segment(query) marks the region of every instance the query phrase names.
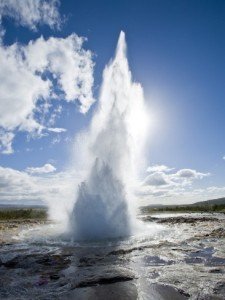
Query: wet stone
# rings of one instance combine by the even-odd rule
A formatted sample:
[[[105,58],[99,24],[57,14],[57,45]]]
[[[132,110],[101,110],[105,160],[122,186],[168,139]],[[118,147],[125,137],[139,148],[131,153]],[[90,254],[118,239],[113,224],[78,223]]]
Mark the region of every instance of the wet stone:
[[[217,218],[209,217],[184,217],[180,216],[178,217],[160,218],[158,218],[157,223],[164,224],[162,223],[178,224],[182,223],[191,224],[195,224],[197,222],[209,222],[218,221],[218,219]]]
[[[148,278],[153,279],[155,279],[159,277],[160,276],[158,272],[154,271],[148,274]]]
[[[213,268],[215,269],[211,269],[210,268],[209,273],[217,273],[215,274],[219,273],[223,273],[223,270],[219,268]]]
[[[220,281],[222,282],[218,282],[214,288],[213,291],[214,294],[218,295],[222,295],[224,298],[225,292],[225,281]]]
[[[13,268],[17,267],[17,266],[19,262],[18,263],[18,258],[14,258],[14,259],[8,261],[2,264],[7,268]]]
[[[100,259],[98,257],[98,259],[86,257],[83,257],[79,259],[79,262],[78,267],[85,267],[92,266],[97,262],[95,261]]]
[[[142,221],[147,222],[154,222],[159,220],[160,219],[155,217],[149,216],[145,216],[141,218]]]
[[[185,262],[189,264],[199,264],[201,263],[205,265],[206,266],[225,266],[225,259],[220,257],[214,256],[215,250],[213,247],[209,247],[207,248],[203,248],[193,252],[188,253],[188,254],[185,259]]]
[[[81,288],[77,288],[68,293],[62,294],[61,299],[68,300],[72,300],[76,299],[83,300],[138,300],[138,291],[136,285],[130,281],[126,281],[124,282],[119,282],[107,284],[93,286]]]
[[[199,257],[192,257],[188,258],[185,258],[185,262],[188,264],[199,264],[203,263],[204,259],[203,261],[203,258]]]
[[[57,274],[52,274],[51,276],[50,274],[50,279],[53,280],[57,280],[61,277]]]
[[[225,238],[225,229],[223,228],[219,228],[214,230],[209,234],[207,236],[219,238]]]
[[[140,251],[144,249],[143,247],[134,247],[132,248],[124,249],[120,249],[109,252],[108,255],[125,255],[130,253],[134,251]]]
[[[223,258],[217,257],[214,257],[207,259],[205,265],[208,266],[225,266],[225,259]]]
[[[105,278],[100,278],[92,280],[81,282],[75,287],[80,288],[82,288],[91,286],[100,285],[110,284],[118,282],[123,282],[133,280],[133,277],[121,275],[117,275],[117,276]]]
[[[179,289],[173,286],[165,284],[155,283],[150,284],[149,282],[144,279],[141,279],[139,283],[140,287],[142,290],[143,299],[150,300],[184,300],[189,298],[190,294],[181,289]]]
[[[149,266],[160,266],[171,265],[175,263],[173,260],[169,260],[167,261],[157,256],[145,256],[144,259],[146,265]]]
[[[185,216],[170,218],[161,225],[153,224],[159,227],[166,228],[165,232],[155,238],[150,235],[133,237],[122,240],[91,243],[71,243],[55,241],[28,242],[15,241],[11,238],[5,240],[0,252],[0,299],[10,299],[20,300],[31,299],[50,300],[54,299],[117,300],[135,299],[152,300],[183,300],[188,298],[202,300],[218,300],[225,299],[225,287],[224,276],[225,272],[224,241],[224,232],[222,224],[225,220],[220,220],[209,222],[207,218],[214,220],[215,218],[208,216],[187,216],[192,220],[184,221]],[[171,226],[179,223],[183,226]],[[11,227],[8,232],[12,233]],[[194,237],[198,235],[198,240]],[[147,225],[151,228],[152,224]]]

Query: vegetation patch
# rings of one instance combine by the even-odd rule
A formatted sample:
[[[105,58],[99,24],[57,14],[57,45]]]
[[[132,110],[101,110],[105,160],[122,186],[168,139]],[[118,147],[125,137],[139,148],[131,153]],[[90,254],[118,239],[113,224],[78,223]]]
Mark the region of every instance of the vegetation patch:
[[[46,220],[47,218],[47,210],[45,209],[36,209],[34,208],[26,209],[22,208],[24,209],[4,209],[0,210],[0,220],[26,220],[30,219],[35,220],[33,219],[42,220]]]
[[[141,207],[141,212],[142,214],[146,214],[156,212],[200,212],[220,212],[225,213],[225,204],[214,204],[210,205],[207,204],[203,205],[178,205],[160,206],[156,207],[152,206]]]

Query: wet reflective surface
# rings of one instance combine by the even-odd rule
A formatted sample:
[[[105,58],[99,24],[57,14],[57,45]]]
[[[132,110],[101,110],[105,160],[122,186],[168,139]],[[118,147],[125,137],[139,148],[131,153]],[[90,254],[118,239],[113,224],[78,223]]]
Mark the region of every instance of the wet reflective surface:
[[[7,224],[8,228],[3,228],[1,232],[0,265],[0,299],[151,299],[225,299],[225,214],[191,214],[165,214],[149,216],[139,216],[144,220],[144,230],[129,238],[88,243],[78,243],[67,241],[55,236],[55,233],[59,231],[56,224]]]

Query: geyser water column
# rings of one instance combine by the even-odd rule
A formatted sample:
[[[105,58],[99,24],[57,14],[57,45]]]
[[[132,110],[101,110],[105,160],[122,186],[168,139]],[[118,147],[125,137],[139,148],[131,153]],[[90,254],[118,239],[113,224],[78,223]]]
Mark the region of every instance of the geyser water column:
[[[143,149],[147,128],[148,120],[144,101],[143,92],[140,84],[132,82],[131,72],[130,72],[126,54],[125,32],[121,32],[119,38],[117,47],[114,59],[105,68],[103,75],[103,80],[97,110],[93,117],[90,128],[86,133],[82,133],[79,139],[83,141],[80,151],[82,155],[79,159],[83,161],[86,166],[86,177],[79,187],[71,218],[71,227],[74,240],[88,240],[126,236],[132,233],[135,222],[132,206],[134,199],[133,190],[138,174],[138,170],[143,162]]]

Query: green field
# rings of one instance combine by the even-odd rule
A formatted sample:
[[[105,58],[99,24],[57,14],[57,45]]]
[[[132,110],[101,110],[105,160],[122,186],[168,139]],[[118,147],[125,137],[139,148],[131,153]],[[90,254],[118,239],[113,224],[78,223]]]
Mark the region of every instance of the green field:
[[[11,209],[3,208],[5,209],[0,209],[0,220],[4,221],[9,220],[46,220],[47,218],[47,210],[43,208],[23,208],[17,209],[9,208]]]
[[[216,204],[210,205],[207,204],[203,205],[178,205],[160,206],[156,207],[152,206],[141,207],[141,213],[145,214],[149,213],[158,212],[202,212],[220,212],[225,213],[225,204]]]

